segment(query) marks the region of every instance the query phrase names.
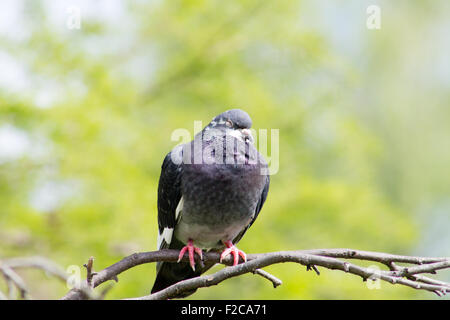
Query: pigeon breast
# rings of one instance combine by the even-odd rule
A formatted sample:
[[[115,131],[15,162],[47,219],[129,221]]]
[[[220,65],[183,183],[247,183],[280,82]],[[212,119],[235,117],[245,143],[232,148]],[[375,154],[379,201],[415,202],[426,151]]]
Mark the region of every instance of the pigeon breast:
[[[247,226],[255,213],[256,206],[263,190],[266,178],[261,169],[268,167],[263,158],[251,143],[240,139],[226,130],[205,138],[204,132],[197,135],[194,140],[183,148],[184,156],[189,155],[183,158],[183,174],[181,182],[181,187],[183,202],[176,231],[176,237],[182,241],[186,241],[190,238],[195,239],[196,245],[206,248],[222,247],[222,241],[233,239]]]

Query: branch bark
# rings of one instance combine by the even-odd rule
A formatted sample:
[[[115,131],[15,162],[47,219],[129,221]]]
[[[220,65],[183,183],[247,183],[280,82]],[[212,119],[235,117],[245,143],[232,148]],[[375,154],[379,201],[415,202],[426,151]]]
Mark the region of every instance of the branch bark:
[[[450,292],[450,283],[432,278],[423,274],[436,274],[439,270],[450,269],[450,257],[417,257],[348,249],[316,249],[311,250],[285,251],[247,255],[247,262],[232,266],[233,262],[231,256],[224,259],[221,263],[230,267],[224,268],[215,273],[181,281],[161,291],[144,296],[128,299],[141,300],[169,299],[182,292],[218,284],[227,279],[251,272],[268,280],[273,284],[274,288],[282,284],[282,280],[261,269],[274,264],[291,262],[306,266],[306,270],[313,270],[319,275],[318,267],[345,272],[361,277],[364,281],[369,280],[384,281],[393,284],[398,284],[416,289],[429,291],[441,296]],[[160,261],[171,262],[177,262],[179,251],[175,250],[162,250],[160,251],[136,253],[124,258],[118,262],[98,272],[93,271],[93,257],[84,265],[87,270],[87,276],[80,286],[69,291],[62,299],[102,299],[112,286],[108,286],[98,295],[92,289],[110,280],[118,281],[118,275],[138,265]],[[7,294],[0,292],[0,299],[13,299],[15,288],[19,291],[21,298],[30,298],[26,284],[16,271],[22,268],[39,268],[67,283],[68,274],[59,266],[50,260],[40,257],[2,259],[0,263],[0,272],[7,284],[8,290]],[[385,270],[378,268],[363,267],[348,261],[371,261],[385,266]],[[215,252],[208,252],[203,255],[203,262],[209,262],[220,263],[220,254]],[[186,254],[182,261],[187,262],[188,258]]]
[[[358,276],[365,280],[378,280],[410,287],[419,290],[426,290],[442,296],[450,291],[450,283],[430,278],[422,275],[426,273],[433,274],[442,269],[450,269],[450,257],[417,257],[348,249],[318,249],[314,250],[284,251],[258,254],[251,254],[247,256],[248,262],[222,269],[215,273],[181,281],[159,292],[141,297],[131,298],[141,300],[169,299],[182,292],[218,284],[227,279],[251,272],[262,276],[272,282],[275,287],[281,284],[281,280],[261,269],[273,264],[291,262],[300,264],[318,272],[317,266],[333,270],[338,270]],[[117,276],[127,270],[141,264],[160,261],[171,262],[177,262],[179,252],[175,250],[163,250],[150,252],[135,253],[96,273],[90,277],[90,287],[94,288],[109,280],[117,280]],[[386,266],[387,270],[374,269],[357,265],[346,260],[372,261]],[[86,295],[82,290],[72,289],[61,299],[87,299]],[[220,263],[220,253],[210,252],[204,254],[202,261]],[[228,257],[221,262],[225,265],[232,265],[232,258]],[[398,263],[408,264],[413,266],[399,266]],[[188,257],[184,256],[183,261],[188,262]]]

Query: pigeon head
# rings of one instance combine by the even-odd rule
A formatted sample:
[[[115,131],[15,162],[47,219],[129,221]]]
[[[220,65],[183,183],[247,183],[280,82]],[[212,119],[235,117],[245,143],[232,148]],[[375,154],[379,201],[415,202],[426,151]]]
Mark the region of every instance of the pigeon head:
[[[224,112],[214,117],[210,124],[215,127],[221,126],[225,126],[232,129],[249,129],[252,125],[252,121],[249,115],[245,111],[238,109],[232,109]]]
[[[209,129],[227,130],[232,135],[240,139],[253,141],[253,138],[249,129],[250,129],[252,125],[252,121],[249,115],[244,111],[240,109],[232,109],[224,112],[214,117],[207,127]]]

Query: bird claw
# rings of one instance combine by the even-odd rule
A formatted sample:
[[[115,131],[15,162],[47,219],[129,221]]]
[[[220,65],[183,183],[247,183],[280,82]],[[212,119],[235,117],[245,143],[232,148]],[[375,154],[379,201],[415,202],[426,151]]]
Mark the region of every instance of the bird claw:
[[[179,263],[183,257],[186,251],[188,251],[189,257],[189,262],[191,267],[195,272],[195,264],[194,253],[197,253],[199,256],[201,260],[203,260],[202,249],[199,248],[194,246],[192,240],[189,240],[186,246],[185,246],[181,249],[179,255],[177,263],[178,262]]]
[[[222,253],[220,257],[220,261],[221,263],[223,259],[230,254],[232,254],[234,258],[233,262],[233,266],[237,265],[239,260],[239,256],[242,257],[243,261],[246,262],[247,260],[246,253],[241,250],[240,250],[235,246],[233,245],[231,241],[227,241],[223,243],[228,247]]]

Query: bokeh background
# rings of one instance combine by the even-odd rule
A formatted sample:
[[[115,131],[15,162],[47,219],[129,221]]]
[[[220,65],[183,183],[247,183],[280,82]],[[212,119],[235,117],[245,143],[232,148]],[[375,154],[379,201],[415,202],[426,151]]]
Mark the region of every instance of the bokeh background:
[[[448,256],[450,251],[450,39],[449,0],[426,1],[312,1],[209,1],[205,0],[101,1],[71,1],[1,0],[0,5],[0,257],[45,256],[65,267],[84,264],[91,255],[95,257],[94,269],[101,269],[134,252],[155,250],[157,234],[156,192],[161,163],[166,153],[176,144],[169,138],[175,128],[193,129],[193,122],[200,119],[205,125],[214,115],[233,107],[245,109],[252,117],[256,129],[279,129],[280,168],[272,178],[269,197],[258,219],[238,246],[248,253],[302,249],[344,247],[401,254]],[[379,290],[371,290],[357,277],[325,269],[319,276],[291,263],[266,268],[285,282],[275,290],[265,279],[249,274],[197,292],[192,299],[435,299],[435,295],[383,283]],[[143,265],[122,274],[107,299],[147,295],[155,277],[155,265]],[[56,299],[67,293],[67,286],[37,270],[21,272],[31,290],[31,297],[38,299]],[[368,5],[378,5],[381,10],[381,29],[372,31],[366,27]],[[80,10],[81,29],[67,28],[74,8]],[[440,279],[450,280],[449,272],[439,274]],[[0,291],[6,288],[1,280]]]

